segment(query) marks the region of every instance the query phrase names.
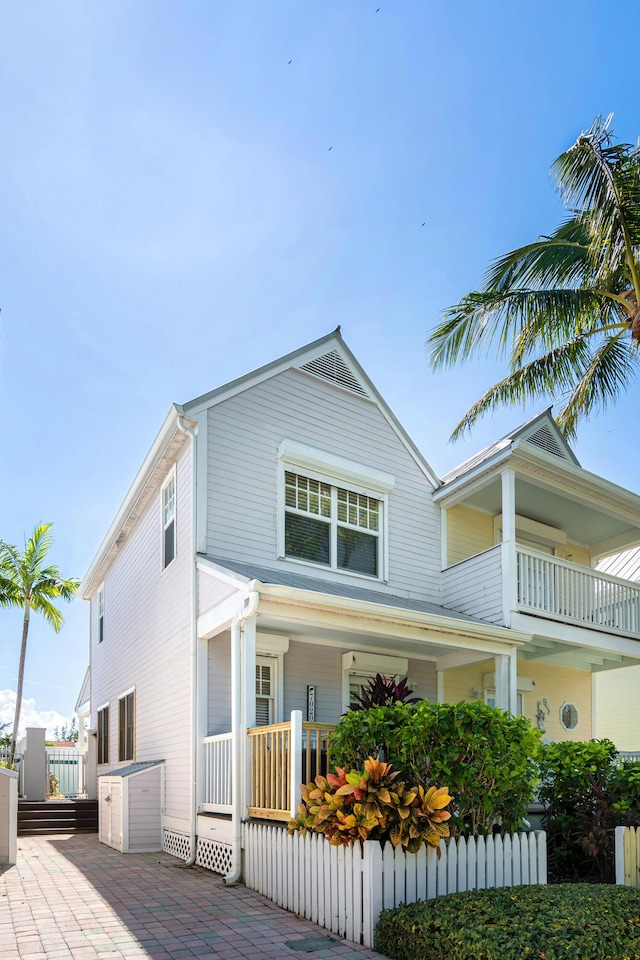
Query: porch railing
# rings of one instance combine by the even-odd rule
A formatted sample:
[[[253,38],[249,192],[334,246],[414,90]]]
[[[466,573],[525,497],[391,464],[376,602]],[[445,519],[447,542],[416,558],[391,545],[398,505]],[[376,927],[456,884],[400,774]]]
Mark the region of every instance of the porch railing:
[[[206,811],[221,813],[232,813],[232,795],[231,791],[232,773],[232,736],[231,732],[204,738],[204,757],[205,801],[202,808]]]
[[[640,632],[640,584],[633,583],[528,549],[517,548],[517,600],[518,606],[549,616],[636,635]]]
[[[319,773],[326,772],[329,762],[329,739],[336,725],[301,721],[300,711],[293,711],[291,721],[248,729],[251,747],[251,781],[249,815],[260,819],[288,820],[295,810],[299,801],[299,785],[312,779]]]

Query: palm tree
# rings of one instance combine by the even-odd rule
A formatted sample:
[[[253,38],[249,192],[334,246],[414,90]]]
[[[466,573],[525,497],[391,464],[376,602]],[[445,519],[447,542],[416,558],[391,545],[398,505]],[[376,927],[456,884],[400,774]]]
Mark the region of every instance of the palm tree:
[[[432,368],[451,367],[497,345],[498,355],[509,358],[508,374],[474,403],[454,430],[453,440],[469,429],[481,415],[499,406],[544,398],[562,401],[556,420],[567,437],[575,436],[578,421],[596,411],[604,409],[623,392],[638,372],[640,331],[640,146],[614,142],[609,119],[598,118],[554,164],[551,170],[569,217],[553,232],[494,261],[481,290],[469,294],[445,312],[443,320],[427,338]]]
[[[10,760],[14,758],[21,708],[27,642],[31,611],[40,613],[56,632],[60,631],[64,618],[53,602],[59,598],[68,602],[73,598],[81,581],[74,579],[64,580],[56,566],[44,566],[52,540],[50,532],[52,524],[42,524],[35,527],[31,538],[25,541],[24,552],[0,540],[0,606],[14,606],[24,610],[22,637],[17,686],[15,714],[10,747]]]

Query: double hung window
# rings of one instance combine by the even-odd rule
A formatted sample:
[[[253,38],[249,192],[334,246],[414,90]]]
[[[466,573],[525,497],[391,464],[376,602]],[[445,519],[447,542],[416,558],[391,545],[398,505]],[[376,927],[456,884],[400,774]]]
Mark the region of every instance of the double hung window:
[[[284,533],[284,551],[286,557],[304,560],[340,570],[351,571],[379,578],[381,567],[381,537],[383,501],[367,494],[285,469],[284,478],[285,502]]]

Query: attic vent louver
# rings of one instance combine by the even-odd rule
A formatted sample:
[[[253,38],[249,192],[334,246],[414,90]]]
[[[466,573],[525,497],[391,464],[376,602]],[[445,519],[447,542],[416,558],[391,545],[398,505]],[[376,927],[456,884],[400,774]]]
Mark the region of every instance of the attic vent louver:
[[[300,369],[337,385],[353,393],[363,397],[368,397],[367,393],[336,351],[332,351],[302,365]]]
[[[539,447],[549,453],[563,459],[567,459],[566,454],[562,447],[548,426],[543,426],[526,438],[527,441]]]

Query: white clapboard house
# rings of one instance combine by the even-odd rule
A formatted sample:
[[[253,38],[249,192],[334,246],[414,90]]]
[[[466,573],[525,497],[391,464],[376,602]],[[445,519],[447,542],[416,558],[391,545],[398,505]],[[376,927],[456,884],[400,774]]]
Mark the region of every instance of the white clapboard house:
[[[96,751],[102,838],[121,849],[160,849],[237,878],[241,870],[242,819],[287,820],[301,780],[312,776],[324,760],[328,736],[362,682],[376,672],[406,676],[419,697],[451,701],[480,699],[528,716],[552,739],[589,739],[593,728],[592,680],[596,672],[640,664],[640,584],[596,570],[595,562],[640,542],[640,497],[582,468],[546,411],[440,479],[403,429],[342,339],[338,331],[188,403],[172,406],[84,579],[83,595],[91,604],[90,713]]]

